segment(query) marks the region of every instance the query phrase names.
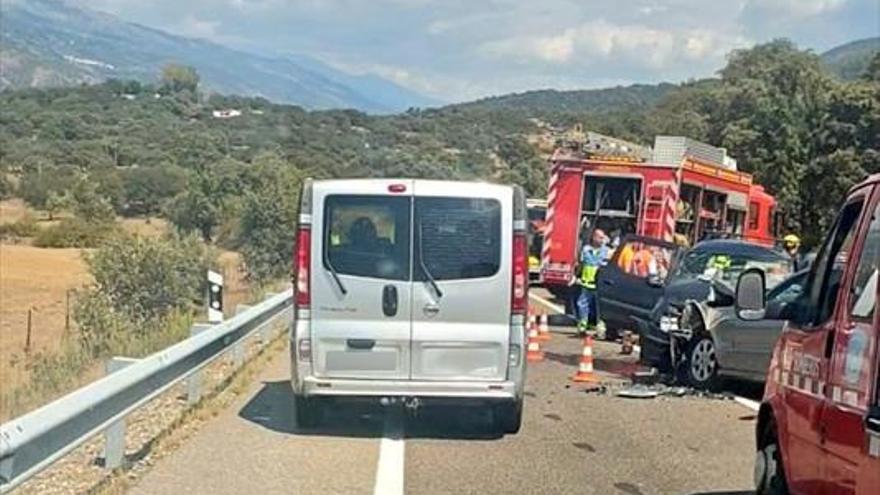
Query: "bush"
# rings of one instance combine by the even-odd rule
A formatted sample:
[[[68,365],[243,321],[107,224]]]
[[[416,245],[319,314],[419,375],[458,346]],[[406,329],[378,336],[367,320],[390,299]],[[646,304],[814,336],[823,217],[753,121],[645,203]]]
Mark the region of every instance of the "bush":
[[[34,219],[30,216],[26,216],[16,222],[7,224],[0,224],[0,240],[17,239],[27,237],[32,237],[37,234],[39,230]]]
[[[53,248],[94,248],[118,232],[118,227],[113,223],[91,223],[79,218],[71,218],[63,220],[55,225],[40,231],[34,239],[34,245],[38,247]]]
[[[215,254],[195,237],[171,237],[167,239],[160,239],[132,236],[116,236],[105,243],[95,252],[87,256],[86,261],[95,280],[95,290],[102,294],[103,304],[107,304],[116,312],[139,325],[165,317],[176,311],[189,311],[204,301],[204,281],[207,269],[214,264]]]

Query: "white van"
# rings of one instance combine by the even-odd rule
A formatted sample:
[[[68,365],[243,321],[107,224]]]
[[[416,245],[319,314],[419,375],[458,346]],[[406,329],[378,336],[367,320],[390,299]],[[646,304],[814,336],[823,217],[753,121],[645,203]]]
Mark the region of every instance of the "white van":
[[[297,421],[304,426],[319,420],[322,400],[336,397],[400,400],[409,405],[432,401],[475,402],[491,406],[496,427],[506,432],[517,432],[521,422],[525,366],[524,361],[525,321],[528,303],[527,236],[525,197],[521,188],[484,183],[417,180],[359,179],[306,181],[302,190],[295,256],[295,318],[290,337],[292,379]]]

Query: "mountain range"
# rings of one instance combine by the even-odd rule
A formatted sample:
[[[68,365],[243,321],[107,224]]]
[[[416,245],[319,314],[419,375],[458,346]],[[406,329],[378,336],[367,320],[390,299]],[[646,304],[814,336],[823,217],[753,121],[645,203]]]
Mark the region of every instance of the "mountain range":
[[[202,88],[209,92],[264,97],[274,102],[295,104],[310,109],[353,108],[371,113],[395,113],[414,107],[430,107],[444,104],[373,74],[351,74],[304,55],[269,57],[230,48],[213,42],[179,36],[141,25],[124,21],[113,15],[76,6],[63,0],[0,0],[0,89],[9,88],[61,86],[98,82],[111,78],[156,82],[163,65],[173,62],[194,66],[200,75]],[[486,108],[517,108],[532,112],[555,110],[588,110],[597,111],[633,107],[654,106],[674,85],[666,83],[588,90],[560,91],[549,89],[492,97],[461,105],[474,105]],[[844,79],[858,78],[865,70],[874,54],[880,51],[880,37],[846,43],[820,55],[829,71]]]
[[[123,20],[112,15],[79,7],[61,0],[0,0],[0,88],[40,87],[99,82],[108,78],[156,81],[163,65],[174,62],[193,66],[199,72],[204,89],[218,93],[261,96],[273,101],[299,105],[309,109],[352,108],[374,113],[388,113],[402,111],[410,107],[434,106],[442,103],[377,76],[349,74],[306,56],[266,57],[226,47],[212,42],[179,36]]]

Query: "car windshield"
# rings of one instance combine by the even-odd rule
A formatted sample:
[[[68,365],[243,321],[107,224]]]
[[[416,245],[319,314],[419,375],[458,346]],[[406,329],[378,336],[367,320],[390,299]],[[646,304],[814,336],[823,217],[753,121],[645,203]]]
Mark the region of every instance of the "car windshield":
[[[754,268],[761,269],[765,273],[767,288],[771,289],[784,280],[790,273],[790,261],[784,257],[769,250],[763,251],[756,250],[745,253],[722,249],[702,249],[698,247],[685,254],[681,260],[675,272],[674,278],[686,278],[693,277],[712,278],[726,283],[730,285],[734,285],[740,274],[746,270]]]

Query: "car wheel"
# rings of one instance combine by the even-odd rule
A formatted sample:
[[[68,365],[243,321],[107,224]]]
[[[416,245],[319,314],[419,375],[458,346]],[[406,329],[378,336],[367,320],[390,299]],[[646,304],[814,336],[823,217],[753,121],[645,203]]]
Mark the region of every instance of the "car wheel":
[[[718,364],[715,344],[711,336],[705,335],[697,335],[690,342],[687,347],[684,373],[687,383],[697,389],[710,390],[716,388],[719,380],[718,373]]]
[[[522,399],[515,402],[496,406],[493,411],[493,419],[495,426],[501,433],[514,434],[518,433],[521,427],[523,406]]]
[[[301,395],[294,394],[294,423],[296,428],[310,428],[316,426],[320,419],[321,412],[320,405],[313,401]]]
[[[788,494],[781,454],[775,430],[771,425],[768,429],[762,442],[763,447],[757,450],[754,471],[754,478],[757,495],[784,495]]]

